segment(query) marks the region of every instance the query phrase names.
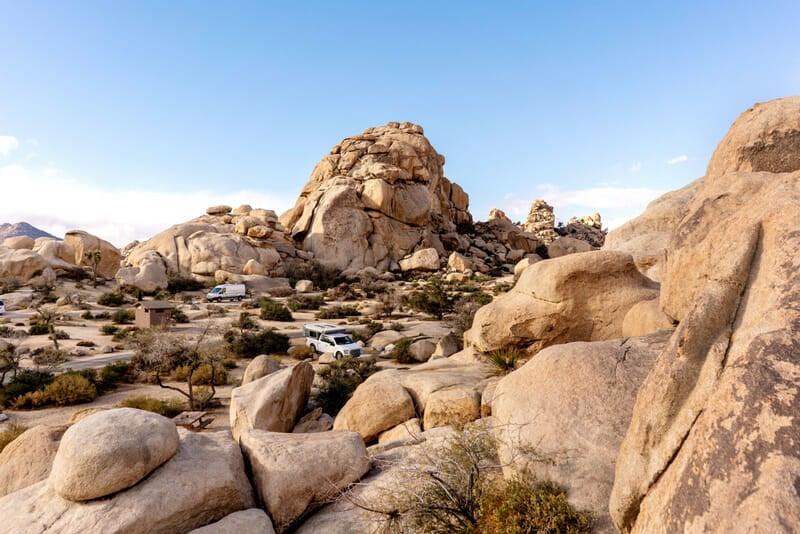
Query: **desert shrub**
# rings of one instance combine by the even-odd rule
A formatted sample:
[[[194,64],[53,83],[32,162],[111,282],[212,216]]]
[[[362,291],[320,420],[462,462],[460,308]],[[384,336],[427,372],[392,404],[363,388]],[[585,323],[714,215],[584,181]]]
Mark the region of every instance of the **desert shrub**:
[[[168,285],[167,290],[171,293],[175,293],[187,291],[195,291],[205,289],[205,283],[190,278],[179,275],[175,275],[168,277]]]
[[[89,340],[81,340],[83,341],[79,341],[76,345],[79,347],[95,347],[96,345],[93,341]]]
[[[58,299],[58,295],[54,292],[48,289],[39,297],[39,303],[44,304],[51,304],[56,303]]]
[[[227,369],[233,369],[239,366],[235,357],[230,356],[222,359],[221,363],[224,368]]]
[[[55,330],[54,333],[55,338],[59,340],[63,340],[70,339],[70,336],[66,331],[62,330]]]
[[[35,348],[31,353],[31,358],[37,366],[51,369],[69,360],[67,353],[51,346]]]
[[[239,357],[248,358],[252,358],[260,354],[281,353],[285,353],[289,347],[289,337],[271,329],[266,329],[255,332],[249,332],[245,331],[240,334],[232,330],[227,331],[224,337],[229,346],[231,352]]]
[[[302,295],[295,295],[287,300],[286,305],[291,311],[304,310],[318,310],[325,302],[322,296],[318,295]]]
[[[257,329],[258,325],[251,315],[247,312],[240,312],[238,319],[232,322],[231,326],[239,329],[243,331]]]
[[[259,300],[260,314],[260,318],[263,320],[267,320],[287,322],[292,321],[292,315],[289,309],[282,304],[271,300],[267,298],[263,298]]]
[[[314,357],[314,350],[309,346],[304,344],[302,345],[295,345],[289,348],[288,351],[289,356],[295,359],[301,360]]]
[[[455,299],[447,291],[441,279],[435,277],[430,279],[426,285],[421,289],[410,293],[403,298],[403,304],[413,309],[433,316],[438,319],[442,319],[444,314],[452,312],[454,308]]]
[[[13,331],[13,327],[5,325],[0,325],[0,337],[5,338],[7,338],[12,337]]]
[[[389,328],[391,330],[398,331],[398,332],[402,331],[406,328],[405,327],[402,323],[395,321],[394,321],[390,323]]]
[[[520,358],[520,351],[514,347],[507,347],[500,349],[498,349],[490,353],[488,358],[494,369],[497,374],[506,374],[514,370],[516,367]]]
[[[392,351],[390,357],[400,363],[416,363],[416,361],[412,355],[410,350],[410,346],[413,341],[413,338],[402,338],[396,342]]]
[[[491,428],[474,427],[453,433],[444,447],[429,450],[414,463],[403,465],[404,476],[396,487],[385,487],[383,503],[389,526],[399,532],[516,534],[533,533],[581,533],[590,531],[591,515],[576,511],[568,502],[563,491],[553,482],[536,481],[529,475],[518,476],[507,482],[503,479],[501,465],[497,458],[497,444]],[[538,456],[538,461],[549,461]]]
[[[137,327],[130,326],[123,329],[118,329],[112,336],[112,341],[119,342],[123,341],[127,339],[135,332],[139,330]]]
[[[113,335],[119,332],[120,328],[116,325],[110,324],[103,324],[100,328],[100,332],[104,335]]]
[[[359,316],[360,312],[355,307],[349,306],[337,306],[324,307],[320,309],[316,315],[318,319],[339,319],[354,316]]]
[[[31,324],[28,330],[28,335],[44,335],[49,334],[49,329],[47,324],[40,322],[35,323]]]
[[[103,320],[110,319],[111,315],[108,311],[103,311],[94,315],[94,319],[98,319]]]
[[[306,261],[298,259],[286,259],[283,263],[285,273],[292,288],[300,280],[310,280],[317,287],[324,290],[331,288],[338,284],[341,280],[341,272],[337,269],[325,266],[316,261]]]
[[[125,301],[125,296],[120,292],[117,291],[113,292],[109,292],[105,293],[98,298],[97,303],[104,306],[114,306],[112,307],[121,306]]]
[[[89,310],[87,310],[83,312],[80,317],[85,320],[92,320],[93,318],[92,312]]]
[[[193,371],[191,379],[192,385],[207,385],[211,384],[212,376],[212,366],[208,362],[199,366]],[[213,385],[224,385],[228,383],[228,374],[224,367],[220,364],[216,364],[213,369],[214,372]],[[172,378],[177,381],[185,381],[188,377],[191,366],[180,366],[174,370]]]
[[[0,452],[2,452],[5,447],[27,430],[27,427],[16,423],[9,423],[4,430],[0,431]]]
[[[116,311],[111,315],[111,319],[113,323],[118,324],[129,324],[133,322],[135,318],[135,312],[130,309],[121,309]]]
[[[112,362],[103,367],[100,373],[100,380],[103,387],[109,387],[120,382],[131,383],[134,379],[134,372],[133,368],[129,362],[119,361],[121,362]]]
[[[529,476],[513,477],[506,484],[498,484],[485,493],[481,502],[478,520],[481,532],[488,534],[496,534],[538,532],[581,533],[591,531],[591,515],[577,510],[567,501],[565,491],[552,481],[535,481]]]
[[[329,365],[321,368],[317,371],[322,381],[317,398],[318,405],[322,407],[324,412],[332,416],[338,413],[359,385],[370,376],[379,370],[372,360],[349,357],[345,357],[333,362]]]
[[[88,379],[84,376],[78,373],[66,373],[56,377],[53,382],[46,386],[44,390],[45,403],[61,406],[89,402],[95,399],[98,393],[95,385]]]
[[[543,259],[548,259],[549,257],[547,246],[542,244],[543,245],[538,245],[535,249],[535,253],[541,257]]]
[[[0,389],[0,406],[11,406],[18,397],[43,388],[54,380],[54,375],[48,372],[33,370],[22,370],[2,389]]]
[[[166,417],[173,417],[185,410],[186,406],[182,400],[176,399],[158,399],[147,396],[136,396],[123,400],[120,406],[139,409],[157,413]]]
[[[181,324],[185,324],[190,322],[188,317],[184,311],[178,308],[174,308],[171,313],[171,319],[175,322]]]

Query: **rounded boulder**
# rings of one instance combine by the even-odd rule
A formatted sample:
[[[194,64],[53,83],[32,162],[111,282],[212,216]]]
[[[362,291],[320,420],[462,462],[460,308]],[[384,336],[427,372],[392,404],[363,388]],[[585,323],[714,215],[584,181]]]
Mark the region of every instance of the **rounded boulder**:
[[[150,412],[129,408],[121,408],[96,413],[79,421],[65,432],[55,457],[48,482],[51,488],[62,497],[74,501],[84,501],[106,496],[134,485],[172,457],[178,451],[179,437],[175,424],[168,418]]]

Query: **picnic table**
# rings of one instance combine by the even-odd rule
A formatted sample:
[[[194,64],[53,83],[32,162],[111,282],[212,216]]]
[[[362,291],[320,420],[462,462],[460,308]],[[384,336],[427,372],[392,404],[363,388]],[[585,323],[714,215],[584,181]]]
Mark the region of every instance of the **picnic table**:
[[[202,411],[183,411],[172,419],[177,426],[181,426],[190,430],[199,431],[209,425],[214,419],[213,417],[206,417],[208,412]]]

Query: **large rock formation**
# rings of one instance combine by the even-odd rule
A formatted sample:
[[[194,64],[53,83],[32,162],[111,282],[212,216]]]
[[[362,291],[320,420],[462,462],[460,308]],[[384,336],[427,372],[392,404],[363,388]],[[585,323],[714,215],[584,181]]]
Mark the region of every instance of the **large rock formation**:
[[[502,379],[495,390],[492,411],[499,447],[500,458],[508,475],[528,469],[540,480],[553,480],[565,488],[570,500],[577,508],[593,510],[596,515],[598,531],[613,531],[607,505],[614,479],[614,468],[618,449],[629,423],[637,391],[669,336],[668,330],[645,337],[589,343],[579,342],[547,347],[522,367]],[[520,451],[533,448],[550,462],[528,461]]]
[[[75,501],[83,501],[103,497],[134,485],[174,455],[178,449],[179,437],[174,423],[169,419],[160,415],[132,408],[121,408],[98,412],[79,421],[68,429],[61,440],[48,481],[50,487],[62,497]]]
[[[534,235],[543,245],[547,246],[559,236],[555,231],[555,217],[553,207],[543,200],[539,199],[533,201],[523,227],[524,231],[528,232]]]
[[[284,532],[296,521],[305,514],[339,494],[368,471],[370,464],[363,441],[357,433],[349,431],[337,431],[308,434],[288,434],[249,429],[241,435],[241,446],[253,473],[253,483],[267,512],[270,516],[276,532]]]
[[[359,433],[365,442],[373,441],[380,433],[414,417],[415,413],[414,403],[410,395],[400,383],[389,381],[367,381],[358,387],[336,417],[333,429],[338,430],[353,430]]]
[[[536,263],[525,269],[512,290],[496,298],[476,313],[472,327],[464,336],[465,344],[485,353],[510,346],[521,348],[532,354],[549,345],[574,341],[595,341],[619,338],[622,334],[622,324],[628,310],[637,302],[654,298],[658,293],[657,285],[639,273],[629,255],[617,252],[591,251],[562,257]]]
[[[443,246],[438,234],[452,234],[457,223],[472,223],[468,210],[468,196],[458,185],[449,181],[443,174],[444,157],[436,152],[417,124],[389,122],[386,126],[365,129],[362,134],[346,138],[317,164],[294,207],[281,216],[281,221],[301,248],[312,253],[322,264],[340,269],[359,269],[370,266],[386,271],[405,256],[418,249]]]
[[[294,366],[272,373],[234,389],[231,394],[230,409],[230,421],[232,433],[236,441],[246,430],[257,429],[279,432],[290,432],[302,414],[306,406],[314,376],[314,370],[308,362],[300,362]]]
[[[40,425],[29,429],[6,446],[0,453],[0,497],[11,493],[46,479],[49,474],[62,436],[67,429],[67,426],[48,426]]]
[[[218,206],[208,209],[206,214],[183,224],[175,225],[132,248],[124,262],[126,268],[118,278],[120,283],[136,287],[141,279],[160,281],[169,277],[183,277],[209,283],[218,283],[223,281],[248,282],[267,277],[283,276],[283,258],[294,258],[297,254],[291,241],[286,238],[274,212],[263,209],[254,209],[245,205],[235,209],[225,206]],[[142,272],[149,269],[155,271],[145,276]]]
[[[800,496],[797,491],[800,474],[800,341],[800,291],[795,280],[800,264],[800,242],[798,238],[800,194],[800,97],[763,103],[737,120],[715,153],[706,176],[691,199],[668,244],[661,297],[662,309],[680,324],[639,391],[630,426],[620,448],[610,506],[615,523],[623,532],[725,531],[797,532],[800,528]],[[775,172],[727,172],[745,169]]]
[[[0,498],[0,508],[3,512],[0,529],[6,532],[81,534],[139,534],[185,532],[218,520],[236,511],[252,508],[254,504],[252,489],[246,475],[241,451],[227,432],[211,433],[195,433],[180,429],[180,444],[177,454],[135,486],[105,498],[81,502],[76,502],[62,498],[44,481]]]

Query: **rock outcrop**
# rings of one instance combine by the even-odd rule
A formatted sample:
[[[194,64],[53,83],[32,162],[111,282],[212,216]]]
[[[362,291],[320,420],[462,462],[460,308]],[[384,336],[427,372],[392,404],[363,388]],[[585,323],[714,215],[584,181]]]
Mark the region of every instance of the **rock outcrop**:
[[[307,362],[301,362],[293,366],[275,372],[234,389],[231,394],[230,409],[230,421],[233,437],[237,441],[244,431],[254,429],[278,432],[290,432],[304,411],[309,397],[314,375],[313,367]]]
[[[531,233],[545,246],[549,245],[553,241],[559,236],[555,231],[555,217],[553,207],[543,200],[537,199],[532,204],[523,227],[524,231]]]
[[[46,426],[40,425],[27,430],[4,448],[0,454],[0,497],[11,493],[46,479],[50,472],[61,438],[66,430],[67,426]]]
[[[284,532],[305,514],[336,496],[368,471],[370,464],[363,441],[357,433],[349,431],[337,431],[309,434],[287,434],[255,430],[248,430],[241,435],[241,445],[253,473],[253,481],[261,500],[272,521],[277,533]]]
[[[284,276],[283,260],[297,257],[297,252],[292,243],[285,235],[275,213],[270,210],[256,209],[244,205],[232,211],[227,205],[208,209],[206,214],[183,224],[178,224],[133,247],[124,261],[125,270],[119,278],[120,283],[137,287],[140,279],[180,277],[208,283],[220,283],[224,281],[244,282],[254,284],[263,278]],[[144,270],[154,271],[145,275]]]
[[[235,512],[226,516],[218,521],[200,528],[192,530],[189,534],[276,534],[269,517],[263,510],[254,508],[246,510]]]
[[[2,529],[7,532],[79,534],[138,534],[184,532],[209,524],[237,511],[252,508],[254,504],[252,489],[246,476],[242,454],[228,432],[210,433],[197,433],[180,430],[180,444],[177,454],[135,486],[106,498],[80,502],[75,502],[62,498],[44,481],[0,498],[0,508],[3,512]]]
[[[358,387],[336,417],[333,428],[337,430],[352,430],[358,432],[366,443],[372,441],[382,432],[388,430],[401,423],[414,417],[415,413],[414,403],[410,395],[400,383],[389,381],[367,381]]]
[[[800,225],[800,139],[796,125],[800,123],[800,97],[763,103],[737,120],[715,154],[704,177],[668,242],[661,297],[661,309],[680,323],[638,393],[630,426],[620,448],[610,506],[615,525],[624,532],[719,531],[793,532],[800,529],[800,497],[796,489],[800,474],[800,377],[800,320],[797,315],[800,290],[794,280],[800,268],[800,244],[796,230]],[[778,172],[739,172],[745,170]]]
[[[668,330],[644,337],[588,343],[578,342],[548,347],[540,352],[522,367],[500,380],[493,394],[492,413],[499,446],[500,461],[504,464],[507,477],[527,469],[540,480],[552,480],[564,487],[571,503],[579,509],[593,510],[597,520],[596,529],[602,532],[613,531],[607,505],[614,479],[614,467],[620,444],[629,424],[637,391],[669,337]],[[551,462],[525,461],[525,455],[518,452],[531,447]]]
[[[146,411],[129,408],[120,408],[96,413],[81,420],[69,428],[62,437],[47,484],[63,498],[75,501],[85,501],[106,496],[134,485],[174,455],[178,449],[179,437],[174,423],[168,418]]]
[[[658,293],[657,285],[639,273],[629,255],[617,252],[591,251],[535,263],[524,270],[514,287],[507,293],[496,298],[476,313],[472,327],[464,336],[465,344],[483,353],[511,346],[523,349],[532,355],[549,345],[574,341],[597,341],[621,338],[623,321],[628,310],[638,302],[655,298]]]
[[[389,122],[386,126],[365,129],[362,134],[346,138],[317,164],[294,207],[281,216],[281,221],[300,248],[313,254],[322,264],[342,270],[376,267],[380,270],[388,270],[407,255],[424,248],[443,248],[439,252],[444,256],[445,250],[438,235],[455,233],[456,224],[472,222],[468,209],[468,196],[458,185],[449,181],[443,174],[444,157],[438,154],[424,135],[421,127],[410,123]]]

